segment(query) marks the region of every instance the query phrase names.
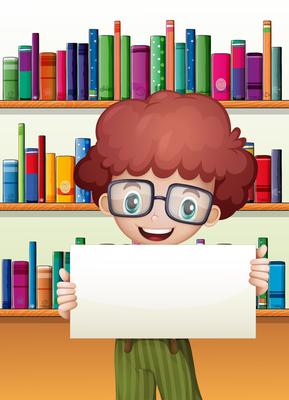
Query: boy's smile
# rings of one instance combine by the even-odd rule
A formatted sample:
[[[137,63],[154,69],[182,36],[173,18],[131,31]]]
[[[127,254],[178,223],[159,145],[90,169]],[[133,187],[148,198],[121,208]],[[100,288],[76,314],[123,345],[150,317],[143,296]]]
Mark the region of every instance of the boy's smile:
[[[170,237],[173,232],[174,228],[162,229],[155,229],[138,227],[139,231],[142,235],[145,238],[152,241],[162,241]]]

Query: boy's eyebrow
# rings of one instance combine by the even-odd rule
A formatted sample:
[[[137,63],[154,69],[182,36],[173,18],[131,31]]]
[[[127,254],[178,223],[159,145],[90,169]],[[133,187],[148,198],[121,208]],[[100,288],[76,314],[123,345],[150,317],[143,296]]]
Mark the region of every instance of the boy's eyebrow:
[[[139,183],[135,182],[128,182],[124,185],[123,189],[124,191],[127,187],[134,186],[135,186],[139,188],[140,190],[141,188],[141,187]]]
[[[191,192],[195,194],[196,194],[196,196],[200,198],[200,194],[198,190],[193,188],[187,188],[183,191],[183,195],[184,194],[188,192]]]

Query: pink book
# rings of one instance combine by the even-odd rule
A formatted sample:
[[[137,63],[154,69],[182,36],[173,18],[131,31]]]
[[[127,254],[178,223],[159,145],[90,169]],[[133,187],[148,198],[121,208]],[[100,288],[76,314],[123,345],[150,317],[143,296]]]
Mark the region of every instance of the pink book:
[[[58,51],[57,52],[57,63],[56,67],[57,71],[56,76],[57,74],[57,95],[56,99],[59,100],[66,100],[66,51],[64,50],[60,50]]]
[[[19,309],[24,309],[28,308],[29,303],[28,294],[28,277],[29,263],[26,261],[13,261],[12,264],[11,277],[12,283],[11,281],[12,297],[12,308]]]
[[[135,45],[131,47],[131,99],[145,99],[149,96],[150,84],[150,46],[144,45]]]
[[[212,97],[217,100],[230,100],[230,54],[226,53],[216,53],[212,55]]]

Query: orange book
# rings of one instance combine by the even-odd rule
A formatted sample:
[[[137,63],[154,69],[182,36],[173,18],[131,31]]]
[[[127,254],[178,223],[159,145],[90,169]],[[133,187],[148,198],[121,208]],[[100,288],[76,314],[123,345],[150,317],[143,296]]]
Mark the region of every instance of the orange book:
[[[169,90],[175,90],[175,52],[174,45],[175,47],[174,38],[174,20],[167,20],[166,23],[166,89]]]
[[[55,174],[55,153],[46,153],[46,193],[45,201],[49,203],[54,203],[56,200],[56,186],[55,181],[56,183]]]
[[[115,21],[114,24],[114,100],[120,100],[121,98],[121,86],[120,88],[121,76],[120,66],[121,64],[121,37],[120,39],[121,31],[121,22],[119,21]]]
[[[272,48],[271,40],[272,30],[272,25],[271,21],[267,20],[263,22],[263,100],[271,100],[271,86],[272,76],[271,78],[272,70],[272,54],[271,56]]]
[[[51,309],[52,307],[52,267],[50,266],[37,266],[36,278],[37,280],[37,308],[40,309]]]
[[[57,156],[56,159],[56,188],[57,186],[56,195],[56,202],[74,202],[75,198],[74,181],[74,176],[75,156]]]
[[[40,100],[56,100],[56,53],[49,52],[40,53]]]

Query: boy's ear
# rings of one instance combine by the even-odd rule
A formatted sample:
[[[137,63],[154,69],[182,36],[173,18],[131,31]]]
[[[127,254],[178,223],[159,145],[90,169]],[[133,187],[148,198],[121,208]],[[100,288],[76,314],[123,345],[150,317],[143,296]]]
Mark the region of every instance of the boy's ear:
[[[221,212],[220,208],[216,205],[213,205],[207,221],[205,224],[206,227],[211,227],[215,225],[219,220],[221,216]]]
[[[109,210],[108,203],[108,194],[106,193],[104,193],[100,196],[99,201],[99,207],[100,209],[105,215],[110,216],[111,214]]]

